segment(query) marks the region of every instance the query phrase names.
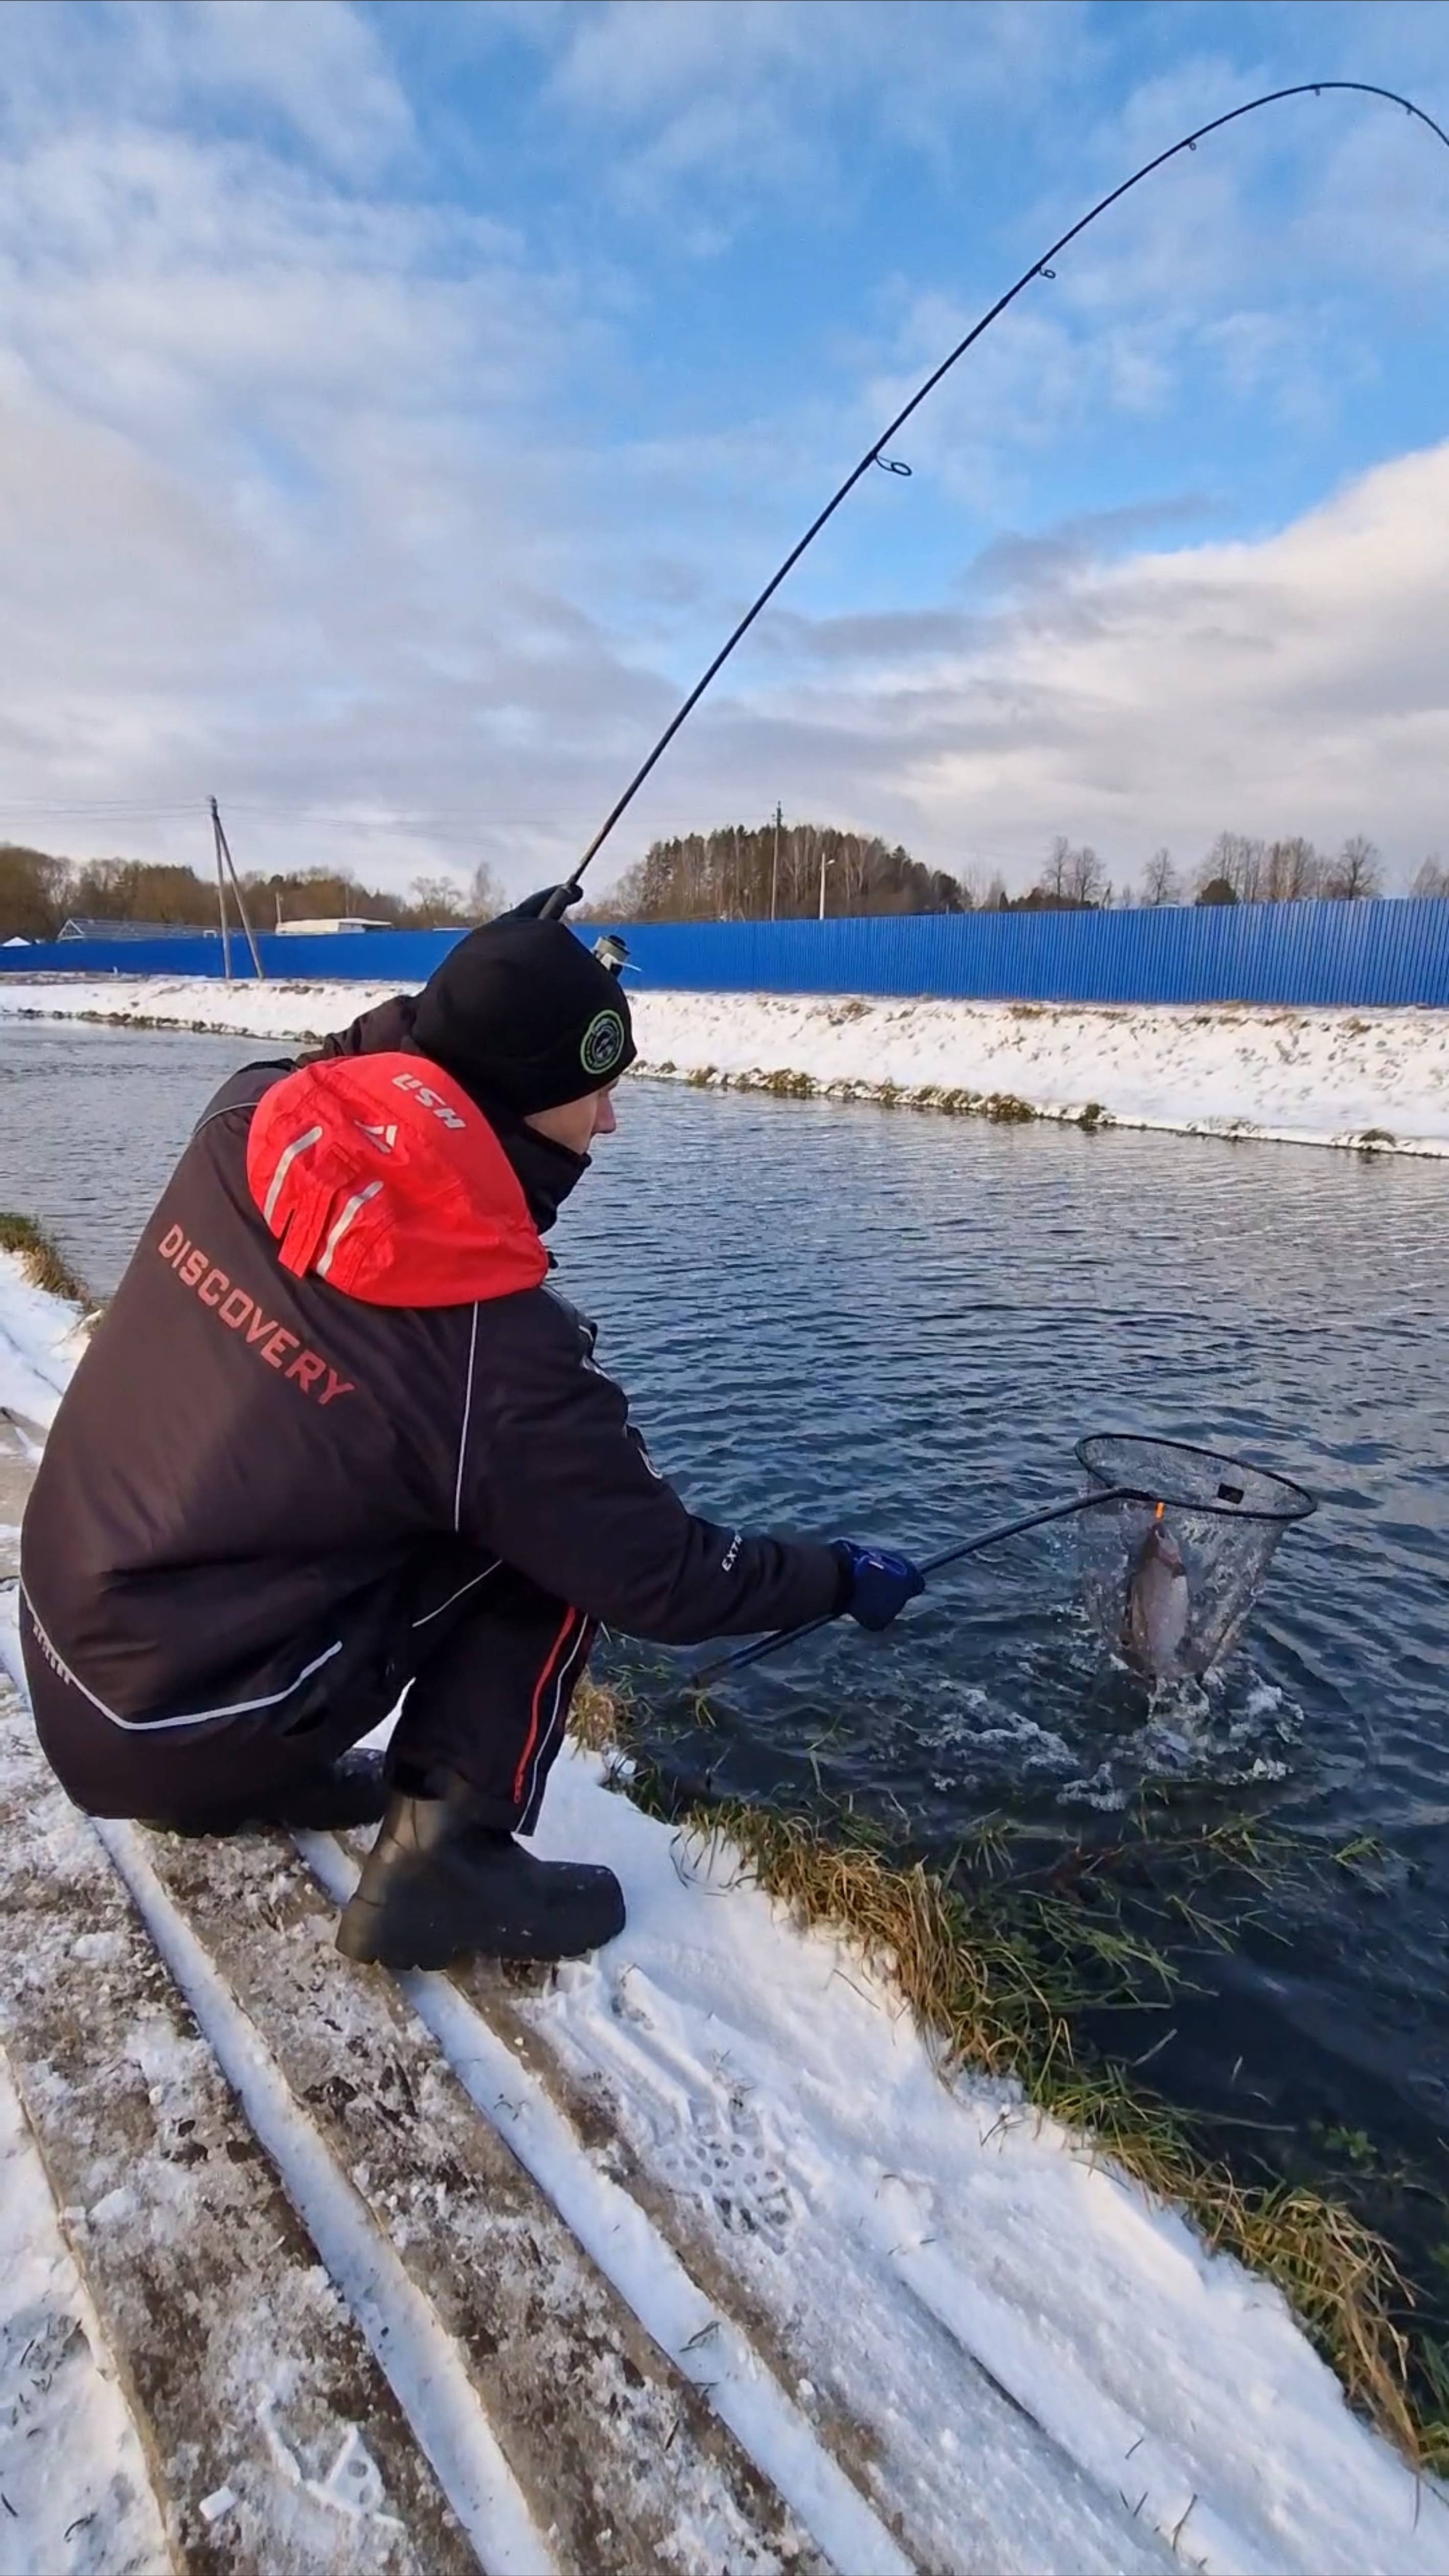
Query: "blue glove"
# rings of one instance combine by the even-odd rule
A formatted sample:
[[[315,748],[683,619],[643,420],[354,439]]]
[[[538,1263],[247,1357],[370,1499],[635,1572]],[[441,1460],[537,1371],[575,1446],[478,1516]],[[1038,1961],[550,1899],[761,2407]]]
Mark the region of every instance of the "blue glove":
[[[832,1542],[832,1550],[841,1569],[841,1590],[837,1604],[838,1614],[847,1612],[868,1631],[881,1631],[890,1625],[908,1602],[925,1591],[925,1576],[907,1557],[842,1539]]]

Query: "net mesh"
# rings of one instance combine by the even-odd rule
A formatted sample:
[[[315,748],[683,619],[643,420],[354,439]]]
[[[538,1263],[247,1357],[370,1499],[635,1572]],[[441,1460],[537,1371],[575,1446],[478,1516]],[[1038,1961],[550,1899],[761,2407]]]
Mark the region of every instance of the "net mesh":
[[[1083,1608],[1107,1643],[1137,1669],[1159,1680],[1203,1673],[1231,1647],[1258,1593],[1285,1528],[1315,1510],[1313,1498],[1292,1481],[1218,1453],[1181,1443],[1132,1435],[1097,1435],[1078,1443],[1088,1493],[1130,1489],[1124,1497],[1082,1514],[1078,1522],[1078,1589]]]

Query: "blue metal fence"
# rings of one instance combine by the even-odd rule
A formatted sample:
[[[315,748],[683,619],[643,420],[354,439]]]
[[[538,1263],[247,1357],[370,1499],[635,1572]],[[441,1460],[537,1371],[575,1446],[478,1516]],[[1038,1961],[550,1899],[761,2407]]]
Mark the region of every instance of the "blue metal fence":
[[[987,913],[815,921],[621,925],[644,986],[703,991],[824,992],[1044,1001],[1449,1007],[1449,900],[1387,900],[1075,913]],[[267,975],[304,980],[342,978],[402,986],[422,982],[460,934],[404,931],[260,939]],[[220,976],[221,940],[211,933],[190,942],[67,943],[0,950],[0,970],[16,974]],[[233,969],[250,973],[245,946],[233,942]]]
[[[385,931],[287,936],[260,934],[258,944],[266,976],[280,980],[362,980],[401,987],[423,982],[462,932]],[[89,979],[156,977],[221,978],[224,970],[220,933],[198,931],[192,939],[67,941],[9,948],[0,945],[0,971],[27,976],[73,974]],[[240,980],[252,980],[253,969],[244,937],[231,935],[231,971]]]

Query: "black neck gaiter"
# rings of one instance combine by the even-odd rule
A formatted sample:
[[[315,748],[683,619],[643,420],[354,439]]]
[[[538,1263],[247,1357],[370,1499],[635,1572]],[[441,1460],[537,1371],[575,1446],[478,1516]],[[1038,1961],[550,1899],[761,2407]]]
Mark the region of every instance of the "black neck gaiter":
[[[553,1226],[563,1203],[590,1166],[590,1156],[578,1154],[537,1132],[515,1113],[486,1098],[463,1084],[490,1124],[523,1189],[534,1224],[542,1235]]]

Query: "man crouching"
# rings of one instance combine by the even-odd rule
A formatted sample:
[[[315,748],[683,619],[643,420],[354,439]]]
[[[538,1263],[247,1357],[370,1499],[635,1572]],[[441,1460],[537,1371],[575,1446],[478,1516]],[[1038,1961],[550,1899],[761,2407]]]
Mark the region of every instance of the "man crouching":
[[[469,934],[419,994],[367,1014],[310,1061],[251,1065],[225,1084],[198,1125],[60,1407],[24,1519],[21,1638],[40,1740],[66,1791],[88,1812],[222,1834],[252,1822],[331,1828],[384,1820],[337,1936],[348,1956],[398,1966],[437,1966],[466,1951],[544,1960],[586,1952],[623,1928],[623,1893],[607,1868],[540,1862],[514,1838],[531,1831],[598,1624],[670,1644],[793,1624],[841,1610],[883,1626],[921,1585],[912,1566],[868,1550],[738,1533],[691,1514],[652,1465],[619,1388],[594,1365],[594,1329],[549,1287],[544,1235],[615,1121],[612,1087],[636,1053],[622,987],[561,922],[512,917]],[[386,1762],[347,1752],[403,1699]]]

